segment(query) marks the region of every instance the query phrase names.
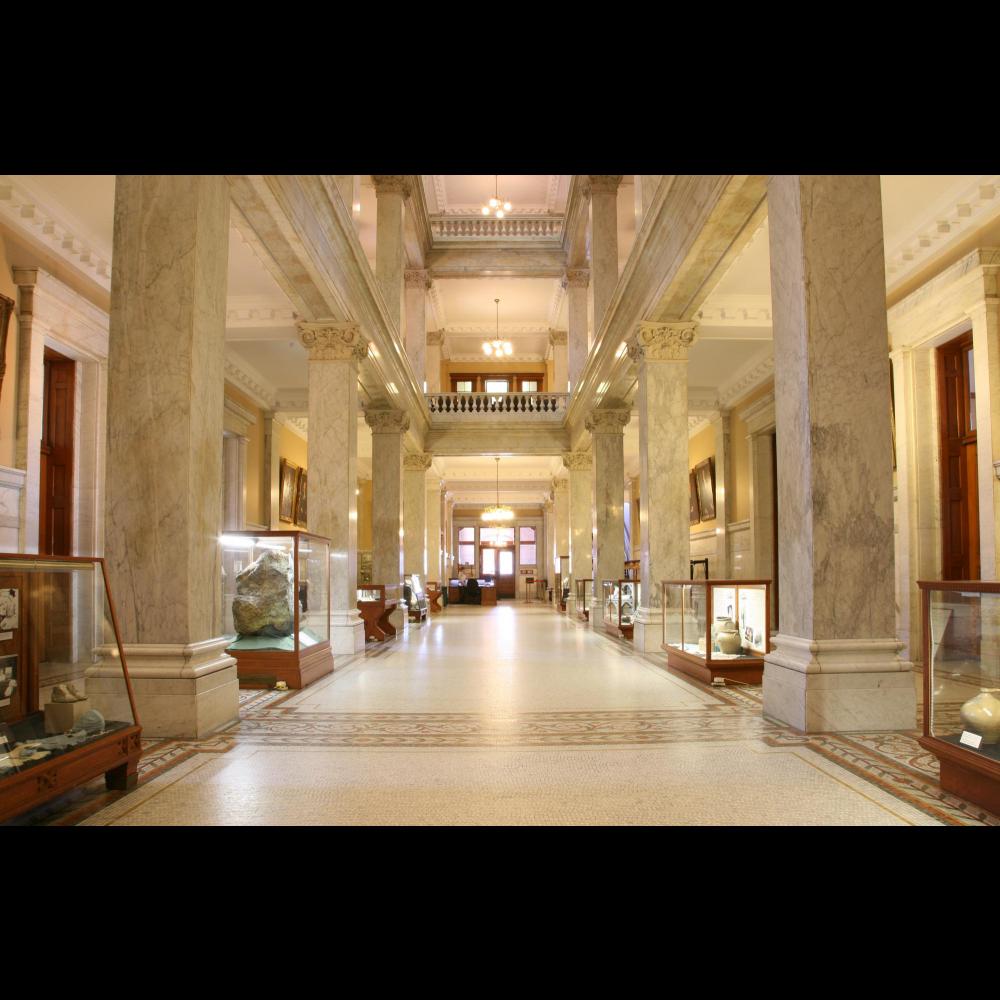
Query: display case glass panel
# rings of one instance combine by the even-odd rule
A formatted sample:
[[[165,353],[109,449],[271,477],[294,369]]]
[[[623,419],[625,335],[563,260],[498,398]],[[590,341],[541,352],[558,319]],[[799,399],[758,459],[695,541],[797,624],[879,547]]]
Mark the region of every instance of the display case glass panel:
[[[575,582],[575,595],[581,611],[588,609],[592,594],[593,586],[593,579],[577,579]]]
[[[139,750],[138,721],[102,560],[96,558],[1,555],[0,560],[0,819],[21,810],[10,803],[15,800],[25,808],[120,764],[132,754],[135,760],[128,768],[133,782]],[[24,785],[17,776],[29,770],[40,775]],[[71,765],[73,755],[81,758]]]
[[[612,631],[619,631],[630,637],[638,602],[639,584],[637,580],[620,579],[602,582],[602,621]]]

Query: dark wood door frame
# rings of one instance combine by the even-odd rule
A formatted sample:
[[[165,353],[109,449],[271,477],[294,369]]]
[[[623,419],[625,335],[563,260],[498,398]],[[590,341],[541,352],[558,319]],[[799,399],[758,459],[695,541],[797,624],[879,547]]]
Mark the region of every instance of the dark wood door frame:
[[[69,555],[72,551],[74,438],[75,434],[75,362],[48,347],[44,350],[44,371],[43,425],[40,446],[39,517],[39,553],[49,555]]]

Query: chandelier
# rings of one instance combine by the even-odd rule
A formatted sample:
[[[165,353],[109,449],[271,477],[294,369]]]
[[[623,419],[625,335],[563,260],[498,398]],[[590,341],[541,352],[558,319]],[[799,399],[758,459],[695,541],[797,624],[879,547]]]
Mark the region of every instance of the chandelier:
[[[495,192],[494,197],[490,198],[487,204],[482,206],[481,210],[482,216],[488,216],[492,214],[498,219],[503,219],[507,213],[512,212],[512,206],[510,202],[505,200],[500,199],[498,185],[498,175],[495,175]]]
[[[484,521],[496,523],[510,521],[514,519],[514,512],[510,507],[500,504],[499,495],[499,466],[500,458],[495,456],[497,474],[496,503],[486,508],[481,516]]]
[[[494,299],[496,306],[496,334],[495,339],[483,342],[482,347],[485,354],[490,357],[501,358],[512,355],[512,346],[509,342],[500,340],[499,327],[499,299]]]

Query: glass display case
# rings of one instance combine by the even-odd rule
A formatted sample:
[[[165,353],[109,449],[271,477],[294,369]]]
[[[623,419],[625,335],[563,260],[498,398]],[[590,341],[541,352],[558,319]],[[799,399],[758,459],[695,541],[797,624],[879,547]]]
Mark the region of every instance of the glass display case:
[[[663,647],[667,652],[669,665],[709,684],[718,677],[754,684],[761,684],[765,654],[770,651],[768,624],[769,620],[770,580],[674,580],[661,583],[661,598],[663,617]]]
[[[589,621],[589,606],[593,591],[593,579],[577,579],[575,583],[576,613],[581,620]]]
[[[386,585],[370,584],[357,590],[357,606],[363,620],[366,641],[383,641],[393,638],[397,633],[396,627],[390,620],[390,616],[396,609],[398,601],[387,595]]]
[[[123,790],[136,786],[141,730],[103,559],[96,558],[1,554],[0,559],[0,821],[13,817],[104,773],[107,788]]]
[[[634,617],[638,604],[640,584],[638,580],[620,579],[602,581],[602,607],[603,625],[606,631],[613,635],[632,640],[634,627]]]
[[[941,581],[920,581],[922,612],[924,675],[923,696],[923,734],[918,742],[939,758],[941,788],[1000,814],[1000,583]]]
[[[232,531],[222,535],[222,633],[231,639],[227,652],[235,658],[241,688],[271,688],[280,680],[296,690],[333,671],[333,657],[330,645],[330,544],[327,538],[299,531]]]
[[[404,578],[404,600],[406,604],[410,621],[417,623],[424,621],[428,614],[428,601],[418,574],[412,574]]]

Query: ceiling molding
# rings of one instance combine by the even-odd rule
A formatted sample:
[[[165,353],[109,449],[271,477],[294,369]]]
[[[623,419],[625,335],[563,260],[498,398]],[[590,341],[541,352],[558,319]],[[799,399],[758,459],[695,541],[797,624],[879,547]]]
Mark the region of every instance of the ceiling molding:
[[[769,294],[720,294],[710,296],[696,313],[699,324],[716,327],[772,327],[771,299]]]
[[[304,441],[308,441],[308,422],[307,418],[285,414],[275,413],[274,417],[274,421],[284,427]]]
[[[235,329],[247,327],[287,327],[294,324],[299,317],[288,301],[264,296],[230,296],[227,301],[226,327]]]
[[[431,307],[433,314],[433,322],[428,325],[432,328],[443,329],[446,325],[446,319],[444,305],[439,288],[432,280],[432,282],[427,294],[427,300]]]
[[[710,418],[707,416],[689,415],[688,420],[688,425],[689,439],[695,436],[710,425]]]
[[[499,331],[501,335],[547,335],[551,325],[547,322],[531,321],[533,322],[499,322]],[[446,334],[461,335],[484,335],[495,334],[498,327],[495,321],[448,324],[442,328]]]
[[[491,363],[486,359],[481,349],[478,353],[472,352],[466,354],[458,353],[450,353],[448,360],[452,362],[470,363],[483,361],[487,366]],[[545,362],[546,358],[544,353],[529,353],[517,352],[516,354],[505,358],[505,363],[516,363],[520,362],[531,363]],[[488,370],[484,368],[484,372]]]
[[[548,312],[548,327],[553,328],[558,326],[558,322],[566,290],[561,281],[556,281]]]
[[[751,392],[774,375],[774,355],[771,353],[763,358],[752,359],[739,369],[733,377],[719,387],[718,400],[720,409],[730,409]]]
[[[277,391],[271,383],[252,366],[242,359],[237,360],[227,353],[224,365],[224,377],[249,396],[259,405],[268,410],[276,410]]]
[[[549,175],[549,181],[547,189],[546,202],[546,210],[551,213],[557,212],[558,193],[561,175]]]
[[[67,220],[65,211],[57,211],[38,198],[26,187],[7,176],[0,175],[0,216],[16,229],[39,243],[104,289],[110,292],[111,280],[111,248],[100,246],[96,240],[79,236],[79,227]]]

